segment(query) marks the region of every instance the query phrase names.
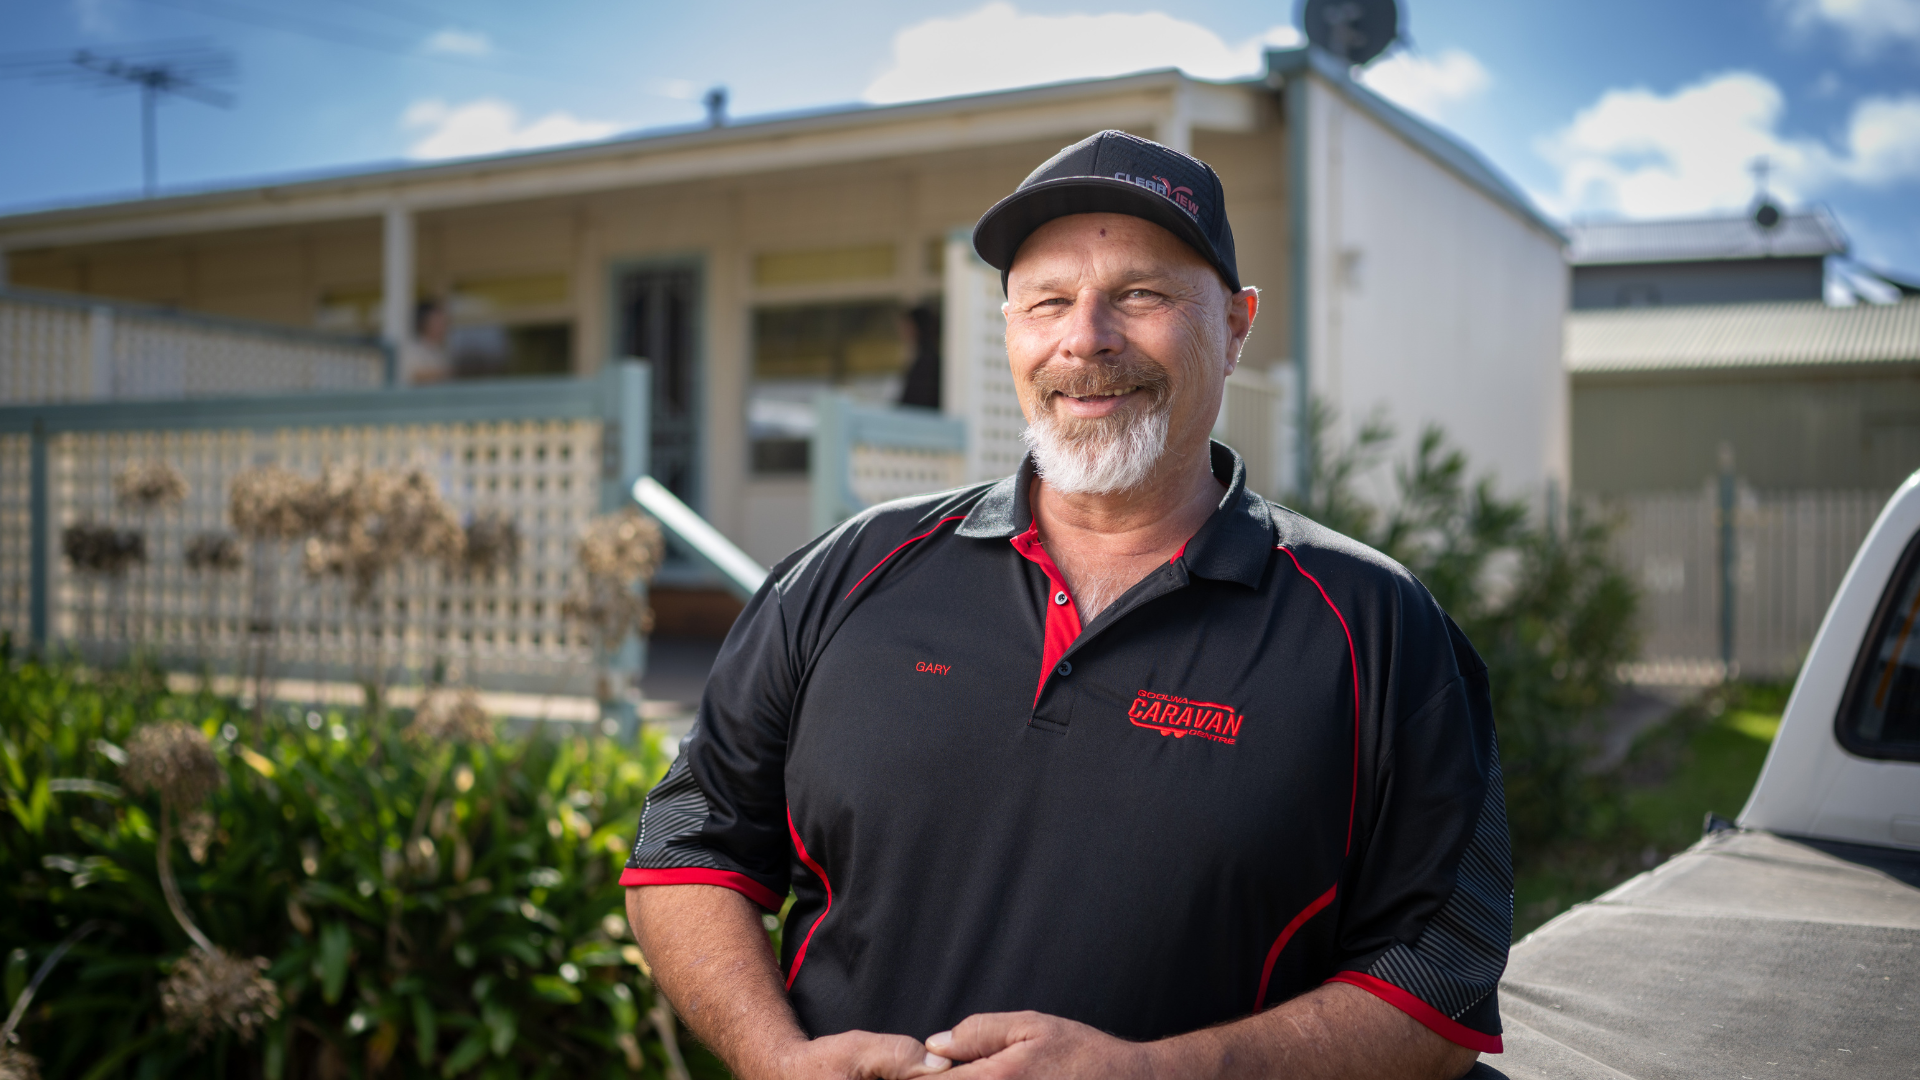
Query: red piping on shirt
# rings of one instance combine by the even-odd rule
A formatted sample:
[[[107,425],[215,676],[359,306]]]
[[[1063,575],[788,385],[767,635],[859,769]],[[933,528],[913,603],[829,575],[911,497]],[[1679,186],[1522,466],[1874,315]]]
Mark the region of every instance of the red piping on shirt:
[[[927,532],[904,541],[893,549],[872,568],[856,582],[843,599],[849,599],[855,591],[887,561],[905,547],[929,536],[938,530],[940,526],[952,521],[963,520],[965,515],[945,517],[938,522]]]
[[[1012,538],[1011,543],[1023,556],[1040,567],[1050,583],[1050,590],[1045,602],[1046,614],[1041,671],[1034,702],[1036,708],[1049,675],[1053,672],[1060,659],[1081,633],[1082,625],[1076,604],[1063,576],[1041,543],[1036,520],[1025,533]],[[1057,595],[1066,595],[1066,603],[1060,604],[1053,599]]]
[[[1256,1014],[1263,1008],[1272,971],[1280,954],[1291,938],[1306,922],[1332,902],[1337,892],[1337,883],[1300,911],[1283,929],[1269,950],[1262,971],[1254,1007]]]
[[[826,891],[826,904],[821,913],[813,922],[795,955],[793,962],[785,983],[786,989],[790,990],[800,969],[814,933],[831,909],[832,901],[832,890],[830,882],[821,867],[809,855],[794,826],[789,805],[787,812],[787,819],[794,848],[804,865],[820,879]]]
[[[764,885],[741,873],[709,868],[685,868],[651,869],[628,868],[623,871],[619,883],[626,887],[639,886],[699,884],[725,887],[741,893],[763,908],[776,913],[782,905],[782,898]]]
[[[1283,545],[1276,548],[1287,554],[1300,573],[1313,583],[1340,623],[1347,640],[1352,671],[1354,697],[1353,770],[1349,817],[1344,854],[1350,853],[1354,817],[1357,806],[1357,780],[1360,726],[1360,699],[1357,658],[1350,629],[1344,617],[1328,595],[1321,583],[1301,566],[1296,556]]]
[[[1449,1018],[1429,1004],[1401,987],[1363,973],[1344,970],[1326,981],[1347,983],[1370,993],[1400,1010],[1450,1042],[1483,1053],[1500,1054],[1504,1050],[1502,1038],[1472,1029]]]

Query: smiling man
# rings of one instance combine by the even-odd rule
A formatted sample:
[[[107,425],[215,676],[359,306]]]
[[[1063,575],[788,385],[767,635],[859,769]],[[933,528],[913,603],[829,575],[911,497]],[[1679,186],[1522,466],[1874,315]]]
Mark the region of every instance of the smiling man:
[[[626,875],[630,919],[656,979],[691,1028],[742,1077],[1286,1077],[1453,1078],[1500,1045],[1496,995],[1511,926],[1511,865],[1484,664],[1422,586],[1393,561],[1248,492],[1240,459],[1208,436],[1258,309],[1257,291],[1240,286],[1220,182],[1203,162],[1112,130],[1060,151],[979,221],[975,249],[1005,275],[1008,355],[1027,421],[1028,459],[1003,481],[874,507],[783,560],[735,626],[714,669],[696,726],[646,807]],[[780,956],[769,947],[759,914],[779,911],[791,889]]]

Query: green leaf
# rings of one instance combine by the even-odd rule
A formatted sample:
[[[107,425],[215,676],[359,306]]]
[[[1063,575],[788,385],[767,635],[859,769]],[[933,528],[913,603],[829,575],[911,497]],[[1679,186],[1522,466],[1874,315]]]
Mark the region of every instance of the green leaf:
[[[345,924],[337,921],[327,923],[322,929],[320,935],[319,961],[323,999],[329,1004],[337,1003],[344,988],[351,948],[350,932]]]
[[[577,1004],[583,999],[579,989],[558,975],[537,975],[531,980],[531,984],[538,995],[550,1001],[563,1004]]]
[[[490,1036],[490,1047],[495,1056],[503,1058],[516,1040],[516,1021],[514,1013],[504,1006],[489,1000],[482,1005],[482,1017],[483,1023]]]
[[[455,1048],[443,1064],[441,1072],[442,1077],[450,1078],[470,1069],[483,1058],[487,1051],[487,1041],[484,1029],[476,1029],[463,1039]]]
[[[424,994],[412,996],[412,1005],[418,1060],[423,1065],[431,1065],[437,1050],[437,1016],[431,1003]]]

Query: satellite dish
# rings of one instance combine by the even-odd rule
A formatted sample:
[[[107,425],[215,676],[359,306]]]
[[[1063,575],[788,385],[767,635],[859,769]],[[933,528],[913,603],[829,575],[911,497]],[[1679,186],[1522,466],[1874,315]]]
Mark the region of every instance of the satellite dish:
[[[1306,0],[1302,14],[1303,30],[1309,42],[1351,65],[1365,64],[1379,55],[1396,40],[1399,32],[1399,16],[1396,0]]]
[[[1764,196],[1754,209],[1752,216],[1755,224],[1764,230],[1773,230],[1780,225],[1783,215],[1779,206]]]

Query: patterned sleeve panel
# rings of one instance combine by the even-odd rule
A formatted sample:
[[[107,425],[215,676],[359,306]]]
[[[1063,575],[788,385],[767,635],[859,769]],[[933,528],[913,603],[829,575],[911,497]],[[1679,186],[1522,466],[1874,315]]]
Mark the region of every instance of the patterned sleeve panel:
[[[783,895],[767,883],[731,864],[701,838],[710,814],[708,799],[694,778],[686,753],[682,753],[646,799],[637,836],[620,883],[625,886],[688,884],[715,885],[734,889],[769,911],[779,910]]]
[[[1513,870],[1498,749],[1487,669],[1457,627],[1436,610],[1439,634],[1452,641],[1451,673],[1439,690],[1402,707],[1387,693],[1380,755],[1362,840],[1358,836],[1342,920],[1342,959],[1332,980],[1352,984],[1395,1006],[1449,1041],[1481,1052],[1498,1053],[1502,1047],[1497,985],[1506,963],[1511,936]],[[1434,684],[1426,678],[1408,678],[1407,689]]]
[[[1491,773],[1471,840],[1459,861],[1453,892],[1413,943],[1395,942],[1362,972],[1344,971],[1333,980],[1352,983],[1388,1001],[1449,1040],[1472,1049],[1494,1053],[1501,1052],[1496,988],[1507,961],[1513,911],[1513,871],[1496,746]]]
[[[784,774],[789,718],[797,682],[780,580],[783,563],[738,618],[713,666],[697,719],[665,777],[647,796],[635,842],[621,880],[627,886],[701,884],[733,888],[767,910],[778,910],[788,890],[790,853],[786,823]]]

